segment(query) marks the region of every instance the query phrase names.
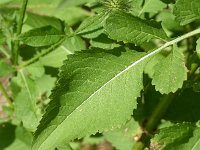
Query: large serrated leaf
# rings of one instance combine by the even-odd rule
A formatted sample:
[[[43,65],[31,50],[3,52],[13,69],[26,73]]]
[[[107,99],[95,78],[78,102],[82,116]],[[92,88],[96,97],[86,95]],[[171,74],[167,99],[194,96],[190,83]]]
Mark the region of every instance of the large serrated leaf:
[[[182,25],[185,25],[194,21],[197,19],[200,19],[200,1],[198,0],[177,0],[175,4],[174,13],[178,22]]]
[[[65,36],[64,33],[51,26],[44,26],[46,27],[37,28],[24,33],[19,36],[19,40],[23,42],[24,44],[35,47],[47,46],[52,45],[58,42]]]
[[[177,90],[178,89],[182,87],[183,83],[187,78],[187,70],[185,66],[184,60],[184,56],[182,52],[176,47],[178,46],[174,46],[172,51],[168,54],[166,58],[162,59],[155,67],[155,72],[153,76],[152,84],[155,85],[156,90],[163,94],[167,94],[171,92],[176,92]]]
[[[35,141],[33,147],[34,150],[48,150],[57,146],[58,144],[72,140],[76,138],[80,138],[86,135],[112,129],[119,127],[127,121],[130,117],[134,108],[136,107],[136,99],[140,94],[142,87],[142,78],[144,62],[143,59],[144,53],[139,53],[134,51],[128,50],[125,53],[123,48],[112,51],[106,51],[95,49],[76,54],[67,61],[61,69],[60,78],[54,91],[51,97],[52,100],[46,114],[43,118],[39,127],[35,135]]]
[[[165,41],[167,38],[167,37],[164,31],[161,27],[161,26],[154,22],[152,22],[147,20],[143,20],[130,14],[123,12],[119,12],[115,11],[110,14],[104,26],[106,31],[110,38],[111,38],[115,40],[133,43],[137,44],[141,44],[148,41],[152,39],[160,39]]]

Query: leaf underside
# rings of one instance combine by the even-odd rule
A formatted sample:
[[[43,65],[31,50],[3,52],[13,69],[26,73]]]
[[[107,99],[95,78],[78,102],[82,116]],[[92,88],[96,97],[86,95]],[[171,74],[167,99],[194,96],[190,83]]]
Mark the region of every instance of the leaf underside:
[[[95,49],[88,51],[84,51],[80,53],[76,53],[66,61],[64,65],[61,69],[60,78],[54,91],[51,96],[51,101],[46,113],[42,120],[38,129],[35,135],[35,141],[33,147],[36,150],[48,150],[63,142],[68,142],[76,138],[80,138],[87,135],[112,129],[119,127],[127,121],[130,117],[134,108],[136,108],[136,100],[139,95],[143,85],[142,78],[144,62],[133,64],[133,63],[142,57],[145,53],[140,53],[130,50],[124,50],[122,47],[113,51],[106,51]],[[131,64],[132,66],[128,68]]]

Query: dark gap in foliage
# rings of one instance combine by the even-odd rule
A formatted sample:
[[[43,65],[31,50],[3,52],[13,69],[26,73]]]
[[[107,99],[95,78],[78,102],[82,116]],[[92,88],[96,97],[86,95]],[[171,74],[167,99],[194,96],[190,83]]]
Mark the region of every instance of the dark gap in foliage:
[[[60,69],[56,68],[45,66],[45,74],[51,75],[53,77],[58,77],[59,70]]]

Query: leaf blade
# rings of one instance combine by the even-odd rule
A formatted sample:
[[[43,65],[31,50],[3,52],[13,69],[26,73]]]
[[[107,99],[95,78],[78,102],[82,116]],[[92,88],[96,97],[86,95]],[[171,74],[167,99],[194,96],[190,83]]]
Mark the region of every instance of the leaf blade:
[[[185,66],[184,60],[184,56],[177,47],[178,46],[174,46],[173,49],[167,57],[165,58],[155,66],[155,72],[153,76],[152,84],[155,85],[156,90],[162,93],[163,94],[167,94],[171,92],[176,92],[177,90],[178,89],[182,87],[183,83],[187,78],[187,70]]]
[[[35,47],[49,46],[54,44],[58,42],[64,37],[64,33],[51,26],[44,26],[46,27],[36,28],[27,32],[23,33],[19,36],[19,40],[23,42],[24,44]]]
[[[155,38],[162,39],[160,40],[166,41],[167,39],[167,37],[164,31],[159,25],[146,20],[143,20],[132,15],[124,12],[112,12],[106,21],[105,25],[104,26],[105,29],[110,38],[118,41],[131,42],[129,43],[141,44]],[[117,29],[117,33],[116,31]]]
[[[37,137],[33,149],[47,149],[55,146],[63,140],[67,141],[79,137],[79,138],[87,134],[91,134],[98,131],[102,131],[120,126],[131,116],[132,110],[136,105],[136,98],[140,95],[140,91],[142,87],[142,76],[143,70],[140,64],[139,66],[132,70],[133,76],[127,75],[125,72],[123,75],[119,75],[113,77],[108,81],[102,85],[102,81],[100,81],[101,87],[95,86],[96,92],[91,92],[95,90],[89,88],[86,90],[91,90],[89,95],[85,94],[83,88],[79,87],[79,92],[75,94],[80,98],[82,102],[78,102],[79,104],[73,109],[69,107],[68,110],[72,109],[68,114],[68,116],[63,118],[61,114],[59,115],[59,119],[64,119],[62,123],[56,123],[55,118],[50,124],[59,124],[59,126],[52,130],[53,127],[50,126],[46,127],[47,131],[50,131],[49,135],[45,135],[43,130],[38,140]],[[117,58],[110,61],[108,61],[106,67],[111,67],[108,63],[112,63],[112,67],[114,66],[114,71],[105,75],[110,76],[110,77],[117,73],[115,69],[124,68],[124,66],[115,66],[121,64],[117,63],[121,58]],[[54,90],[54,96],[51,106],[54,106],[54,108],[48,108],[56,111],[55,106],[55,96],[60,101],[64,101],[64,97],[66,98],[73,95],[73,92],[67,96],[67,94],[63,97],[56,94]],[[123,109],[123,114],[117,118],[112,116],[116,109],[120,113]],[[121,93],[117,91],[119,86],[123,86],[126,90],[122,90]],[[68,131],[68,135],[67,137],[63,135],[63,130]],[[83,116],[88,116],[91,112],[95,112],[94,116],[89,115],[87,119]],[[101,76],[109,70],[97,73]],[[84,125],[80,127],[77,122],[84,122]],[[100,65],[102,63],[101,61],[105,61],[105,58],[101,60],[102,54],[100,54]],[[38,133],[36,133],[36,137],[43,129],[44,128],[39,128]],[[106,54],[107,60],[114,57]],[[65,87],[62,86],[57,88],[57,92]],[[138,81],[136,85],[133,82],[129,82],[129,80]],[[109,92],[117,93],[115,95],[111,95]],[[90,76],[94,78],[93,74],[90,71]],[[64,83],[64,80],[60,78],[60,82]],[[138,55],[131,58],[138,57],[136,58],[142,57]],[[92,85],[89,86],[94,86],[94,83],[88,82]],[[92,54],[88,57],[92,60]],[[129,84],[132,87],[127,90]],[[56,143],[54,137],[58,137]],[[86,60],[82,59],[81,58],[82,62],[88,60],[85,58]],[[74,101],[78,101],[78,99],[74,98]],[[119,78],[123,79],[121,83]],[[121,98],[125,96],[130,98]],[[102,107],[106,105],[108,106],[106,108]],[[126,53],[123,57],[128,56]],[[86,76],[82,75],[83,79]],[[133,99],[129,102],[126,102],[131,99]],[[52,113],[51,110],[47,113]],[[114,60],[115,64],[111,62]],[[96,79],[101,78],[97,76]],[[92,80],[91,78],[85,80]],[[49,120],[42,120],[47,122]],[[124,84],[128,82],[128,85]],[[133,92],[133,95],[129,94]],[[110,110],[108,108],[114,108]],[[77,121],[76,118],[80,118]],[[76,81],[77,83],[81,81]],[[83,84],[82,82],[78,84]],[[109,120],[109,123],[106,121]],[[73,129],[70,128],[73,126]],[[74,60],[77,61],[78,59]],[[127,79],[124,78],[127,77]]]
[[[180,24],[181,25],[185,25],[194,21],[198,19],[200,19],[200,4],[199,0],[189,0],[191,1],[183,0],[177,0],[175,4],[174,13],[175,17],[176,15],[176,19]]]

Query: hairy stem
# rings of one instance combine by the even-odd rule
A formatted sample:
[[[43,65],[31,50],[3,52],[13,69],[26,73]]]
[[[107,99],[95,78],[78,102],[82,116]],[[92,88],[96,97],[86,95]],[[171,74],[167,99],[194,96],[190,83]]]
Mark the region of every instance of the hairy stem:
[[[17,29],[16,38],[18,38],[18,37],[21,33],[24,19],[27,5],[28,1],[29,0],[23,0],[22,7],[20,10],[19,18],[17,24]],[[17,65],[18,63],[19,47],[19,40],[17,39],[15,39],[14,44],[12,51],[12,61],[14,65]]]
[[[1,82],[0,83],[0,90],[3,95],[6,99],[8,103],[12,108],[13,106],[12,102],[7,92],[6,91],[6,90]]]

